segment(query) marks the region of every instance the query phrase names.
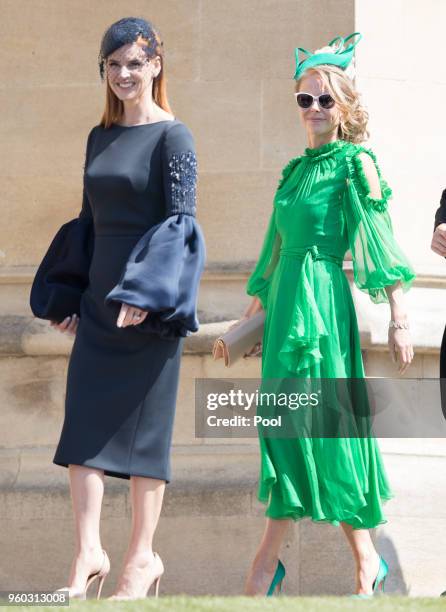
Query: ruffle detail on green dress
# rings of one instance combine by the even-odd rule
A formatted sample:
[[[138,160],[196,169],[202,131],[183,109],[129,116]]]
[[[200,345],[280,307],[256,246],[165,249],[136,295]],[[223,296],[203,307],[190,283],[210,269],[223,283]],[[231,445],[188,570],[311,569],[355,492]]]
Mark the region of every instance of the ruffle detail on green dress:
[[[353,182],[361,198],[365,205],[378,211],[382,212],[386,210],[388,206],[388,201],[393,195],[391,189],[381,174],[375,154],[371,150],[364,147],[360,147],[355,150],[354,155],[346,155],[347,168],[349,177]],[[363,152],[367,153],[372,159],[376,167],[380,183],[381,191],[381,198],[375,198],[370,195],[370,186],[364,170],[362,161],[359,155]]]
[[[373,303],[388,303],[386,287],[400,281],[403,291],[409,290],[416,275],[411,264],[394,239],[392,224],[388,210],[388,200],[392,195],[392,191],[383,178],[373,152],[361,146],[356,146],[352,154],[348,152],[346,156],[347,174],[347,186],[345,192],[344,208],[353,260],[354,280],[358,288],[368,293]],[[370,187],[359,155],[363,152],[367,153],[374,161],[380,182],[382,198],[370,197]]]
[[[303,260],[300,274],[296,289],[293,315],[288,332],[279,354],[279,359],[292,373],[299,374],[321,361],[322,355],[320,348],[321,337],[329,335],[320,314],[314,293],[314,280],[313,259],[318,256],[317,246],[313,246],[307,250]]]
[[[315,148],[305,148],[305,155],[315,161],[317,161],[323,158],[334,155],[338,152],[351,144],[349,141],[341,140],[337,140],[325,144]]]
[[[291,173],[301,160],[301,155],[290,160],[284,168],[283,168],[281,177],[278,183],[278,185],[277,189],[280,189],[288,178]]]
[[[402,265],[398,265],[389,269],[383,270],[375,270],[369,274],[366,281],[356,285],[362,290],[368,292],[373,303],[388,303],[388,298],[387,293],[384,287],[392,285],[399,281],[404,292],[408,291],[413,282],[415,275],[411,268]]]
[[[258,500],[267,505],[265,515],[274,519],[283,519],[287,518],[297,521],[307,517],[316,522],[325,522],[338,526],[342,522],[346,522],[356,529],[370,529],[387,522],[382,505],[395,496],[388,483],[383,463],[374,439],[355,440],[342,438],[331,439],[317,438],[301,438],[287,450],[285,441],[280,463],[280,470],[276,470],[270,458],[269,440],[264,438],[260,441],[262,446],[262,468],[257,493]],[[293,462],[293,454],[300,468],[297,472]],[[333,463],[334,458],[343,459],[339,466]]]

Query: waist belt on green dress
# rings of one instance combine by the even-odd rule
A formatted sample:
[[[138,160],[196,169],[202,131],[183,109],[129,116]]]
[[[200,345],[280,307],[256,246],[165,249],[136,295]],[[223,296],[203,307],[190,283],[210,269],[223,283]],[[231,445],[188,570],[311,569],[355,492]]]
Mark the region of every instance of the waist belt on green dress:
[[[329,334],[319,309],[318,303],[327,298],[326,286],[322,295],[317,295],[318,279],[314,269],[314,261],[319,260],[332,261],[342,268],[342,258],[325,252],[315,245],[304,247],[284,247],[280,248],[280,254],[286,256],[293,256],[299,259],[303,259],[297,282],[293,308],[287,333],[279,353],[279,359],[293,375],[304,376],[321,376],[316,370],[310,371],[310,369],[321,361],[323,357],[320,348],[321,339]]]
[[[331,261],[342,267],[343,261],[341,257],[326,252],[322,249],[316,245],[312,245],[305,247],[283,247],[279,250],[281,255],[290,256],[295,256],[298,258],[304,258],[311,255],[311,257],[313,260],[324,260]]]

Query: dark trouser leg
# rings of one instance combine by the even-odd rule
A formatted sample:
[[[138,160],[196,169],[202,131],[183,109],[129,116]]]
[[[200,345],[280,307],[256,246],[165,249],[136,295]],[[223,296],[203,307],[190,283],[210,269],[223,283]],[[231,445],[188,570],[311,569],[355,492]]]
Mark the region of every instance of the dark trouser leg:
[[[445,420],[446,418],[446,326],[445,328],[442,340],[440,355],[440,385],[441,397],[442,409]]]

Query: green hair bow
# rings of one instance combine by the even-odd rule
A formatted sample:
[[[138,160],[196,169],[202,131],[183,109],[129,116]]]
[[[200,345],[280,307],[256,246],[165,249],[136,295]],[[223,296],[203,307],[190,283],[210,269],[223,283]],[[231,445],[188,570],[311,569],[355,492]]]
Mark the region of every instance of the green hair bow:
[[[329,64],[337,66],[344,70],[349,66],[353,58],[354,48],[361,39],[363,35],[358,32],[354,32],[345,38],[338,36],[328,43],[328,47],[333,48],[333,51],[320,52],[312,53],[300,47],[295,49],[296,68],[294,76],[294,80],[298,80],[307,69],[320,65]],[[308,57],[303,60],[299,61],[299,52],[305,53]],[[345,47],[347,42],[355,36],[359,38]]]

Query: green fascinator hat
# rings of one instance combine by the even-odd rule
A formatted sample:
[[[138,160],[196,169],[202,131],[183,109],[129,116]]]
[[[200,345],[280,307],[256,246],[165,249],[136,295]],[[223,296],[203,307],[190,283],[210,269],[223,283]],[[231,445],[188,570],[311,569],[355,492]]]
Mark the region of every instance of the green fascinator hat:
[[[320,65],[329,64],[337,66],[347,72],[348,67],[352,64],[354,49],[358,42],[361,40],[362,36],[359,32],[354,32],[345,38],[338,36],[329,42],[327,46],[312,53],[300,47],[295,49],[296,67],[294,78],[297,81],[307,69]],[[300,61],[299,58],[299,52],[306,54],[306,58]],[[346,43],[356,37],[355,42]]]

